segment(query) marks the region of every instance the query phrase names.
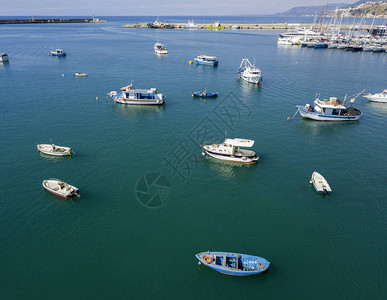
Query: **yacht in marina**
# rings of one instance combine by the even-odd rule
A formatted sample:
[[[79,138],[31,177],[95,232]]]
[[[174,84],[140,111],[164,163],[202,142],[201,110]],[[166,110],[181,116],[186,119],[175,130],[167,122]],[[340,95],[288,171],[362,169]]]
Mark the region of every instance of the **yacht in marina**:
[[[241,65],[240,65],[238,74],[240,78],[250,83],[257,84],[261,85],[262,79],[262,75],[261,71],[255,64],[251,64],[248,59],[242,59]]]

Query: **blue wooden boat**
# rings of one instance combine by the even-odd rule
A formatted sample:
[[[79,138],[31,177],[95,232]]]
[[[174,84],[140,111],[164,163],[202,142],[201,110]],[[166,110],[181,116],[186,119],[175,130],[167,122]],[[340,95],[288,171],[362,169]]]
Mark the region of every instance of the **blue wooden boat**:
[[[205,65],[216,66],[218,65],[218,61],[215,56],[200,55],[193,60],[195,60],[197,64],[201,65]]]
[[[263,258],[256,256],[249,255],[236,253],[218,252],[206,251],[208,252],[202,252],[196,255],[199,261],[199,264],[203,264],[217,271],[228,275],[241,276],[245,276],[258,274],[267,271],[269,267],[270,262]]]
[[[54,56],[62,56],[60,57],[66,56],[66,53],[62,50],[64,49],[57,49],[54,51],[50,51],[51,55]]]
[[[328,43],[317,43],[315,44],[314,45],[315,50],[317,48],[328,48]]]
[[[192,93],[192,97],[198,97],[207,98],[214,97],[218,97],[218,93],[216,92],[208,92],[205,90],[202,92],[194,92]]]

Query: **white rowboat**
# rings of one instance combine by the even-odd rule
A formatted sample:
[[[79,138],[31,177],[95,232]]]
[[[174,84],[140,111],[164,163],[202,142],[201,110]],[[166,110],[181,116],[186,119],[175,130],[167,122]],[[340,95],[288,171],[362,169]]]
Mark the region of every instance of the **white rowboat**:
[[[40,152],[44,154],[55,156],[64,156],[71,155],[72,149],[69,147],[59,146],[52,144],[38,144],[37,147],[38,152]]]
[[[327,181],[322,175],[315,171],[316,172],[313,172],[311,180],[310,178],[310,183],[313,184],[313,185],[315,189],[318,193],[324,193],[324,194],[332,192],[332,191]]]

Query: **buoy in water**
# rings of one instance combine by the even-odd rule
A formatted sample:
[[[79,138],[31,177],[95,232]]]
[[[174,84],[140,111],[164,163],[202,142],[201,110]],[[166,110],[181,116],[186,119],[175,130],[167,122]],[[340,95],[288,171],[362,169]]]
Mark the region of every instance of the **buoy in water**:
[[[202,156],[205,156],[205,152],[202,152]]]
[[[189,64],[193,64],[193,61],[189,61]]]

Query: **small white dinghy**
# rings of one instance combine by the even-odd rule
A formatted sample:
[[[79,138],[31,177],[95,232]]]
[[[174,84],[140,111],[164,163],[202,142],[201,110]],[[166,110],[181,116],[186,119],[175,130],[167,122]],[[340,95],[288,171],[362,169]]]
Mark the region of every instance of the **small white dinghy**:
[[[74,75],[77,77],[87,77],[87,73],[75,73]]]
[[[315,189],[318,193],[324,193],[324,194],[332,192],[332,191],[327,181],[322,175],[315,171],[316,172],[313,172],[311,180],[310,178],[310,183],[313,184],[313,185]]]
[[[73,196],[79,196],[79,189],[73,186],[68,184],[65,182],[58,179],[50,179],[48,180],[44,180],[42,184],[44,188],[55,195],[59,196],[59,197],[67,199]]]
[[[73,150],[69,147],[59,146],[52,144],[38,144],[37,147],[38,152],[40,152],[49,155],[58,156],[62,156],[71,155],[72,151]]]

